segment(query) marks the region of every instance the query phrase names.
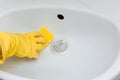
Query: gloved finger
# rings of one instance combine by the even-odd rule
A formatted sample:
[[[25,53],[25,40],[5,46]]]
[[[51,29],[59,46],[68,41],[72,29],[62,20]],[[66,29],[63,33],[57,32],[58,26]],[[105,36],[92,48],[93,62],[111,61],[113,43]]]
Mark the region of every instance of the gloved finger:
[[[33,53],[27,57],[31,58],[37,58],[38,54],[35,50],[34,53]]]
[[[26,33],[26,35],[32,38],[43,37],[39,32],[28,32],[30,33]]]
[[[43,44],[47,42],[47,40],[45,38],[41,37],[37,37],[36,39],[35,37],[35,42],[38,44],[42,43]]]
[[[39,51],[43,48],[43,44],[36,44],[36,52],[41,52]]]
[[[41,32],[31,32],[30,34],[35,37],[43,37]]]

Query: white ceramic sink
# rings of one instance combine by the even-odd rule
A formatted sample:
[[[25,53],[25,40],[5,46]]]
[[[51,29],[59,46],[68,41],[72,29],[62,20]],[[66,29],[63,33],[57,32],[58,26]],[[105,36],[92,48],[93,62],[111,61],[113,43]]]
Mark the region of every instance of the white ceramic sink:
[[[114,25],[109,21],[97,15],[87,12],[73,9],[61,8],[30,8],[26,9],[23,9],[11,11],[6,13],[1,16],[0,17],[0,31],[17,32],[27,32],[34,31],[39,29],[43,26],[47,27],[49,31],[53,33],[55,37],[54,41],[41,52],[38,59],[34,60],[35,59],[30,59],[24,58],[25,59],[13,57],[8,59],[7,59],[6,63],[2,65],[0,65],[0,70],[16,75],[32,79],[43,80],[92,80],[106,72],[112,66],[115,61],[118,54],[119,46],[119,39],[118,32],[115,25]],[[52,46],[51,44],[54,44],[55,41],[59,41],[60,40],[65,41],[67,47],[65,51],[61,53],[62,52],[56,53],[51,50]],[[60,14],[65,18],[61,20],[60,20],[57,15]],[[64,45],[60,45],[64,47],[66,46]]]

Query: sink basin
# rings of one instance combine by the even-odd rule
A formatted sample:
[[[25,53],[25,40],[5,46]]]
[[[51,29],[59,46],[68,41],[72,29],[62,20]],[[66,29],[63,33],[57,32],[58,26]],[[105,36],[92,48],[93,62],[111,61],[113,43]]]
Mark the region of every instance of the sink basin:
[[[6,63],[2,65],[0,65],[0,70],[1,70],[10,74],[11,74],[31,79],[44,80],[90,80],[94,79],[108,71],[115,61],[119,53],[118,54],[119,46],[119,35],[116,27],[113,23],[106,19],[102,17],[95,14],[89,13],[89,12],[72,9],[64,8],[56,8],[50,7],[46,8],[29,8],[10,11],[0,16],[0,31],[4,31],[11,32],[15,33],[18,32],[22,33],[27,32],[38,30],[43,26],[47,27],[49,31],[53,33],[55,37],[55,39],[50,44],[50,45],[45,48],[39,55],[38,59],[34,59],[20,58],[14,57],[7,59]],[[53,47],[56,42],[59,42],[57,41],[62,41],[62,43],[57,48],[57,52]],[[58,51],[61,49],[63,49],[63,51]]]

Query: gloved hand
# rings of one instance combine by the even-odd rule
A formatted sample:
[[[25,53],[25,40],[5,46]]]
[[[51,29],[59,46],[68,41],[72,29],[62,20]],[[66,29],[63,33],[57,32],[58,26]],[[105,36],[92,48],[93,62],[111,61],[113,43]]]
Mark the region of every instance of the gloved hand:
[[[0,45],[2,52],[0,55],[0,64],[3,64],[5,62],[6,58],[10,57],[16,55],[14,56],[21,57],[36,58],[37,58],[39,52],[52,41],[54,37],[53,36],[47,29],[43,27],[40,31],[33,32],[29,32],[24,34],[15,33],[14,35],[14,33],[0,32]]]

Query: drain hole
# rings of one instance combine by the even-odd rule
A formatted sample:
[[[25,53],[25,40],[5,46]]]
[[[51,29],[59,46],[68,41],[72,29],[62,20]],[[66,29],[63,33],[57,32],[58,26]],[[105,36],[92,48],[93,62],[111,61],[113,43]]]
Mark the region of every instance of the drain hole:
[[[62,40],[58,40],[58,41],[53,42],[51,46],[51,48],[52,52],[56,53],[60,53],[64,52],[67,48],[68,46],[67,42]]]
[[[61,14],[59,14],[57,15],[58,19],[63,20],[64,18],[65,17]]]

